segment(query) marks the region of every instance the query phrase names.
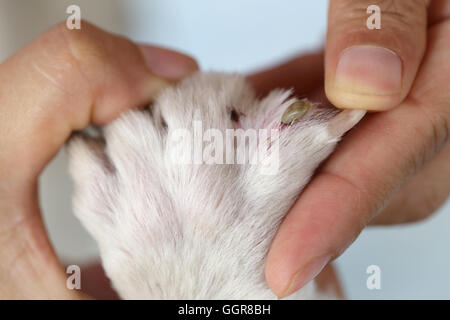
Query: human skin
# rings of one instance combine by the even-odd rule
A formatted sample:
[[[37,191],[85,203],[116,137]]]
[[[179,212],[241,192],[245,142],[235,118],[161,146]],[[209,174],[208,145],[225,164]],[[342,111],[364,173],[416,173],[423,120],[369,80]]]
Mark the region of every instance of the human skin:
[[[410,13],[415,19],[400,19],[403,28],[388,28],[389,23],[396,23],[397,19],[387,19],[383,28],[393,31],[379,35],[350,36],[348,41],[335,40],[356,29],[353,20],[347,20],[338,0],[330,8],[330,27],[337,21],[344,26],[337,35],[330,28],[324,58],[321,54],[299,57],[285,64],[249,77],[257,91],[262,94],[274,87],[295,87],[297,94],[316,92],[324,81],[328,99],[342,109],[358,106],[386,112],[370,114],[347,136],[327,162],[321,168],[288,214],[273,243],[266,267],[266,278],[273,291],[280,297],[287,296],[313,278],[327,262],[340,255],[370,221],[384,224],[414,221],[426,217],[442,204],[449,194],[449,146],[450,94],[447,89],[450,78],[450,26],[448,1],[434,1],[430,4],[415,1],[424,10],[415,9]],[[197,69],[196,61],[177,53],[147,46],[138,46],[125,39],[107,33],[83,22],[81,30],[67,30],[63,24],[54,27],[0,65],[0,247],[0,298],[85,298],[77,291],[68,291],[65,286],[66,275],[49,242],[41,218],[37,194],[37,180],[43,169],[74,130],[85,128],[90,124],[103,125],[126,109],[147,104],[158,90]],[[354,46],[360,43],[384,46],[397,53],[402,63],[402,86],[390,95],[374,98],[380,102],[368,104],[366,91],[359,105],[355,94],[349,102],[347,88],[343,96],[339,90],[344,86],[334,86],[337,61],[343,43]],[[398,15],[411,7],[398,4],[397,11],[389,7],[388,14]],[[410,56],[402,51],[412,47],[422,52]],[[397,47],[391,47],[391,43],[383,40],[395,38]],[[406,33],[416,32],[416,37],[401,37]],[[395,78],[387,84],[381,83],[382,89],[395,83]],[[423,31],[414,27],[417,20]],[[424,14],[430,18],[423,23]],[[367,31],[357,29],[354,34]],[[390,1],[379,1],[382,6]]]
[[[69,30],[62,24],[55,26],[0,65],[0,227],[0,298],[27,299],[74,299],[86,297],[78,291],[66,289],[66,275],[48,239],[39,211],[37,180],[41,172],[74,130],[85,128],[90,124],[102,125],[110,121],[126,109],[148,104],[154,94],[171,83],[198,69],[196,62],[191,58],[175,52],[150,46],[139,46],[125,39],[105,32],[83,21],[81,30]]]
[[[363,228],[370,223],[375,224],[406,223],[423,219],[436,211],[448,197],[450,190],[450,148],[449,144],[450,94],[448,87],[450,80],[450,2],[443,0],[424,1],[420,0],[378,1],[382,14],[382,26],[380,30],[368,30],[365,25],[367,17],[366,9],[373,1],[334,0],[330,2],[327,39],[324,54],[315,54],[299,57],[282,65],[250,77],[257,91],[264,93],[274,87],[294,87],[297,93],[316,95],[324,82],[326,97],[336,106],[342,108],[360,108],[377,111],[370,114],[346,136],[332,155],[321,167],[285,218],[273,242],[266,264],[266,278],[270,287],[280,297],[288,296],[310,281],[329,262],[340,255],[356,238]],[[345,62],[338,62],[341,56]]]

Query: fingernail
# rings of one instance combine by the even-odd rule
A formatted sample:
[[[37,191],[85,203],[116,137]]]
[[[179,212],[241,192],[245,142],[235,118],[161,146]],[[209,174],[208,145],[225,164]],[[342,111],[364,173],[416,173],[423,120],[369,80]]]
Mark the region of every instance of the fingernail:
[[[348,47],[342,52],[337,65],[334,81],[335,89],[358,95],[392,95],[400,92],[402,83],[402,63],[398,55],[394,52],[383,47],[368,45]]]
[[[327,255],[322,257],[316,258],[312,260],[303,267],[301,267],[297,273],[295,273],[290,282],[286,287],[286,290],[278,298],[284,298],[294,293],[304,286],[317,276],[331,259],[331,256]]]
[[[199,69],[195,60],[188,56],[171,50],[149,46],[141,45],[139,47],[146,63],[151,72],[161,77],[174,80],[182,78]]]

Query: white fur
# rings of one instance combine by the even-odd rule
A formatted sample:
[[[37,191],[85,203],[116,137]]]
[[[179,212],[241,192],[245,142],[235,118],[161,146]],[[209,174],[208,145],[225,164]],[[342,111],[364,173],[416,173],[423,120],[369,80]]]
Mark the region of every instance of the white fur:
[[[196,113],[200,115],[204,128],[224,129],[237,127],[231,119],[228,108],[232,106],[242,114],[238,126],[244,129],[274,128],[279,125],[282,114],[294,99],[289,91],[275,90],[262,100],[257,99],[242,76],[213,73],[197,73],[175,87],[164,90],[154,101],[150,111],[129,111],[102,129],[105,143],[98,139],[76,136],[69,143],[70,169],[76,188],[74,199],[75,213],[98,242],[104,267],[114,286],[122,298],[131,299],[277,299],[266,284],[264,273],[265,258],[275,232],[282,218],[311,177],[315,169],[332,151],[342,135],[359,121],[365,112],[356,110],[341,112],[328,108],[324,111],[316,106],[302,120],[282,130],[279,139],[280,170],[274,175],[263,175],[256,165],[222,165],[218,164],[178,165],[170,155],[186,152],[186,145],[167,143],[168,134],[178,128],[191,128]],[[319,297],[312,284],[297,292],[290,298],[307,299]]]

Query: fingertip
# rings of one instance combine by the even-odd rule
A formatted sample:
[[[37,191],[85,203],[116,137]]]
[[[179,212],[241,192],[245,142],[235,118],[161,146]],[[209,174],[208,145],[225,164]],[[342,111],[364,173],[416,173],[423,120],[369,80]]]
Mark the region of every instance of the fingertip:
[[[331,254],[326,254],[317,256],[306,255],[299,258],[297,255],[298,251],[303,251],[300,244],[294,241],[290,235],[292,230],[283,230],[281,235],[275,237],[274,241],[268,255],[265,270],[266,282],[274,294],[280,299],[286,298],[296,292],[314,279],[331,259]]]
[[[286,278],[283,271],[282,266],[280,269],[280,264],[282,264],[284,260],[274,261],[271,257],[271,252],[269,252],[265,268],[265,275],[266,281],[269,287],[276,296],[281,299],[287,282]]]
[[[266,280],[270,288],[279,299],[285,298],[293,294],[302,288],[314,279],[331,260],[332,256],[327,254],[325,255],[313,258],[301,265],[298,269],[292,270],[290,269],[288,264],[283,264],[283,259],[277,262],[273,262],[269,260],[265,270]]]

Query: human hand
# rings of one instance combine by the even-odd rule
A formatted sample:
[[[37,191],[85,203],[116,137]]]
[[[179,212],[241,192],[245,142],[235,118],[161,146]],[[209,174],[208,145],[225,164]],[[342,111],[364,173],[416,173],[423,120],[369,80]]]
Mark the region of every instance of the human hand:
[[[66,275],[50,244],[41,218],[37,194],[37,181],[40,173],[73,131],[82,129],[91,124],[101,125],[113,120],[122,110],[147,104],[156,92],[170,83],[198,69],[194,59],[175,52],[150,46],[138,46],[130,41],[103,31],[83,21],[81,30],[69,30],[62,24],[55,26],[0,65],[0,269],[0,298],[32,298],[47,299],[82,298],[80,293],[66,289]]]
[[[450,115],[450,94],[447,87],[450,79],[450,2],[444,0],[422,1],[378,1],[382,14],[382,29],[377,31],[365,29],[366,9],[372,1],[332,0],[330,4],[328,33],[325,53],[300,57],[285,64],[249,77],[258,92],[264,93],[274,87],[294,87],[297,94],[308,94],[319,88],[325,75],[325,88],[329,101],[341,108],[362,108],[370,110],[390,110],[382,113],[371,113],[343,140],[334,153],[319,170],[285,218],[273,242],[266,265],[266,277],[269,285],[278,296],[285,297],[299,289],[317,275],[327,263],[340,255],[354,240],[368,223],[379,224],[404,223],[423,219],[436,210],[450,194],[450,148],[449,137]],[[339,57],[345,60],[339,64]]]

